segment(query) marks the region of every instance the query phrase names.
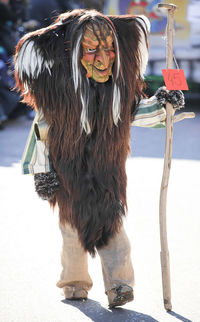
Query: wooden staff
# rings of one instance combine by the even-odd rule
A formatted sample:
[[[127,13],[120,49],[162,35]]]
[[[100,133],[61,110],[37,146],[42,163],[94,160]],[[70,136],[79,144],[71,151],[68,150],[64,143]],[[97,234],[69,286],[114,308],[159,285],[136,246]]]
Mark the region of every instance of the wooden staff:
[[[169,254],[167,236],[166,213],[167,196],[167,192],[170,172],[172,153],[173,126],[174,111],[173,107],[170,103],[166,103],[166,133],[165,152],[163,173],[161,186],[160,191],[159,215],[160,227],[160,232],[161,252],[160,254],[161,258],[162,280],[163,292],[163,296],[164,306],[166,310],[172,310],[171,297],[170,270]],[[174,17],[174,13],[177,7],[172,4],[158,4],[158,7],[161,8],[167,9],[168,13],[167,34],[167,44],[166,67],[168,69],[173,69],[173,47]]]
[[[166,103],[166,133],[165,152],[163,172],[161,187],[160,192],[159,215],[160,227],[161,257],[162,280],[163,290],[163,297],[164,305],[165,309],[169,311],[172,309],[171,298],[170,270],[169,255],[167,236],[166,213],[167,196],[167,192],[170,172],[171,165],[172,151],[173,129],[173,121],[176,122],[180,121],[186,118],[195,118],[195,113],[191,112],[187,112],[181,113],[174,117],[174,111],[173,107],[170,103]],[[166,67],[168,69],[173,69],[173,48],[174,26],[174,13],[177,8],[174,4],[158,4],[158,8],[162,8],[168,10],[167,36],[167,44]]]

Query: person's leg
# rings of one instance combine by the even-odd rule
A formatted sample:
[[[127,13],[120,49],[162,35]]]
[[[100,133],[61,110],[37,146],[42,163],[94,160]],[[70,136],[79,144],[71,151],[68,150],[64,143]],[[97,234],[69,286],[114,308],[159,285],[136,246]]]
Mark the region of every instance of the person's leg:
[[[60,279],[57,283],[57,287],[63,288],[65,298],[70,299],[82,299],[87,298],[88,291],[92,288],[92,281],[88,273],[88,255],[83,248],[78,240],[78,236],[76,231],[72,229],[70,225],[64,224],[66,225],[60,225],[60,229],[62,234],[63,240],[63,244],[62,255],[61,259],[63,268]]]
[[[103,276],[104,279],[105,291],[108,297],[109,305],[111,307],[122,305],[132,300],[133,300],[134,273],[132,265],[130,253],[131,253],[131,249],[129,241],[123,227],[122,227],[121,231],[113,238],[112,238],[107,246],[103,248],[98,250],[101,260]]]

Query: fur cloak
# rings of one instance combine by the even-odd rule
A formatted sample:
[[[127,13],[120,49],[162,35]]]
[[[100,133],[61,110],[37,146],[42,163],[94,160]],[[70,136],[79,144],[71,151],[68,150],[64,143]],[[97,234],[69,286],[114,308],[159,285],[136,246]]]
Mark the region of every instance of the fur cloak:
[[[122,224],[122,218],[127,211],[126,188],[127,181],[125,169],[125,164],[129,150],[130,123],[133,119],[137,106],[143,94],[143,82],[142,75],[145,68],[147,52],[147,26],[144,20],[135,16],[105,16],[94,10],[75,10],[60,15],[54,24],[26,35],[21,39],[16,49],[15,62],[16,67],[15,71],[17,86],[21,92],[26,103],[33,106],[37,111],[40,107],[49,126],[48,139],[50,157],[53,167],[57,173],[60,181],[60,188],[56,192],[51,202],[53,205],[58,204],[61,223],[67,222],[77,229],[80,241],[84,249],[95,255],[95,249],[107,245],[111,237],[118,232]],[[115,53],[116,57],[113,67],[113,74],[106,83],[97,83],[92,79],[86,78],[86,72],[80,61],[82,54],[81,40],[87,23],[96,24],[101,32],[102,26],[106,24],[113,31]]]

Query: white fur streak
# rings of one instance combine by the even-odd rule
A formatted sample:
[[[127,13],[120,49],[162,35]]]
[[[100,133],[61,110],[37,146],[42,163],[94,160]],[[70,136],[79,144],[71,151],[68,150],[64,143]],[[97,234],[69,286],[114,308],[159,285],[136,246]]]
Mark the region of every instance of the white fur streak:
[[[148,34],[150,31],[151,25],[149,19],[144,15],[139,15],[138,18],[136,18],[142,25],[145,29]]]
[[[24,94],[27,94],[29,92],[29,88],[27,82],[25,82],[23,83],[25,91]]]
[[[146,43],[145,35],[142,29],[140,27],[140,39],[139,44],[140,62],[140,75],[143,79],[145,73],[148,61],[148,49]],[[143,16],[138,16],[142,18],[143,19],[137,19],[142,25],[145,29],[147,31],[146,33],[147,35],[150,30],[150,23],[147,17]]]
[[[117,38],[115,35],[117,50],[116,49],[117,53],[117,60],[118,64],[117,69],[117,74],[116,76],[118,79],[120,68],[121,63],[120,60],[119,47]]]
[[[37,47],[36,49],[33,41],[26,41],[21,48],[18,54],[16,62],[16,70],[18,71],[20,79],[23,80],[23,76],[24,72],[29,78],[37,78],[41,72],[46,68],[51,76],[51,69],[54,63],[52,60],[45,60],[40,53],[40,51]]]
[[[81,98],[82,108],[80,120],[81,122],[81,128],[87,133],[85,134],[90,134],[91,132],[90,123],[89,125],[88,116],[88,103],[84,99],[81,92]]]
[[[78,66],[78,53],[79,55],[81,41],[82,35],[80,35],[78,39],[75,47],[72,54],[72,64],[73,80],[75,89],[75,93],[76,92],[78,88],[79,78],[79,74],[80,72]]]
[[[120,70],[120,66],[121,64],[120,59],[119,46],[117,37],[115,32],[113,28],[112,27],[111,25],[112,32],[114,36],[115,40],[116,47],[117,59],[117,69],[116,78],[118,78]]]
[[[80,119],[81,129],[85,131],[87,135],[88,134],[91,134],[91,130],[90,125],[88,119],[88,99],[87,94],[82,87],[82,77],[81,73],[79,69],[79,55],[82,36],[83,35],[80,35],[77,40],[75,47],[73,50],[72,55],[72,67],[73,79],[75,91],[76,94],[79,86],[80,90],[80,96],[82,107],[82,109]],[[89,83],[87,78],[88,85],[89,87]]]
[[[113,96],[113,100],[112,111],[114,124],[117,126],[118,122],[120,119],[121,102],[120,102],[121,100],[120,91],[117,85],[115,84],[114,83]]]

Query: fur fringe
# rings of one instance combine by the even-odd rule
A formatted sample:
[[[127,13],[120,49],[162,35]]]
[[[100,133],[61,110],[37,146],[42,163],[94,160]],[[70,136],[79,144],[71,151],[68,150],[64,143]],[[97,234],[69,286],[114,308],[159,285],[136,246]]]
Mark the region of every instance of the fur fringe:
[[[158,89],[155,94],[156,97],[160,106],[165,107],[167,102],[171,103],[173,105],[174,109],[180,109],[184,107],[185,105],[184,95],[182,91],[178,90],[167,90],[165,86],[163,86]]]
[[[56,172],[52,170],[52,171],[45,173],[39,173],[34,175],[35,189],[39,196],[40,197],[44,200],[50,200],[53,196],[55,192],[59,189],[60,184],[57,173]]]

